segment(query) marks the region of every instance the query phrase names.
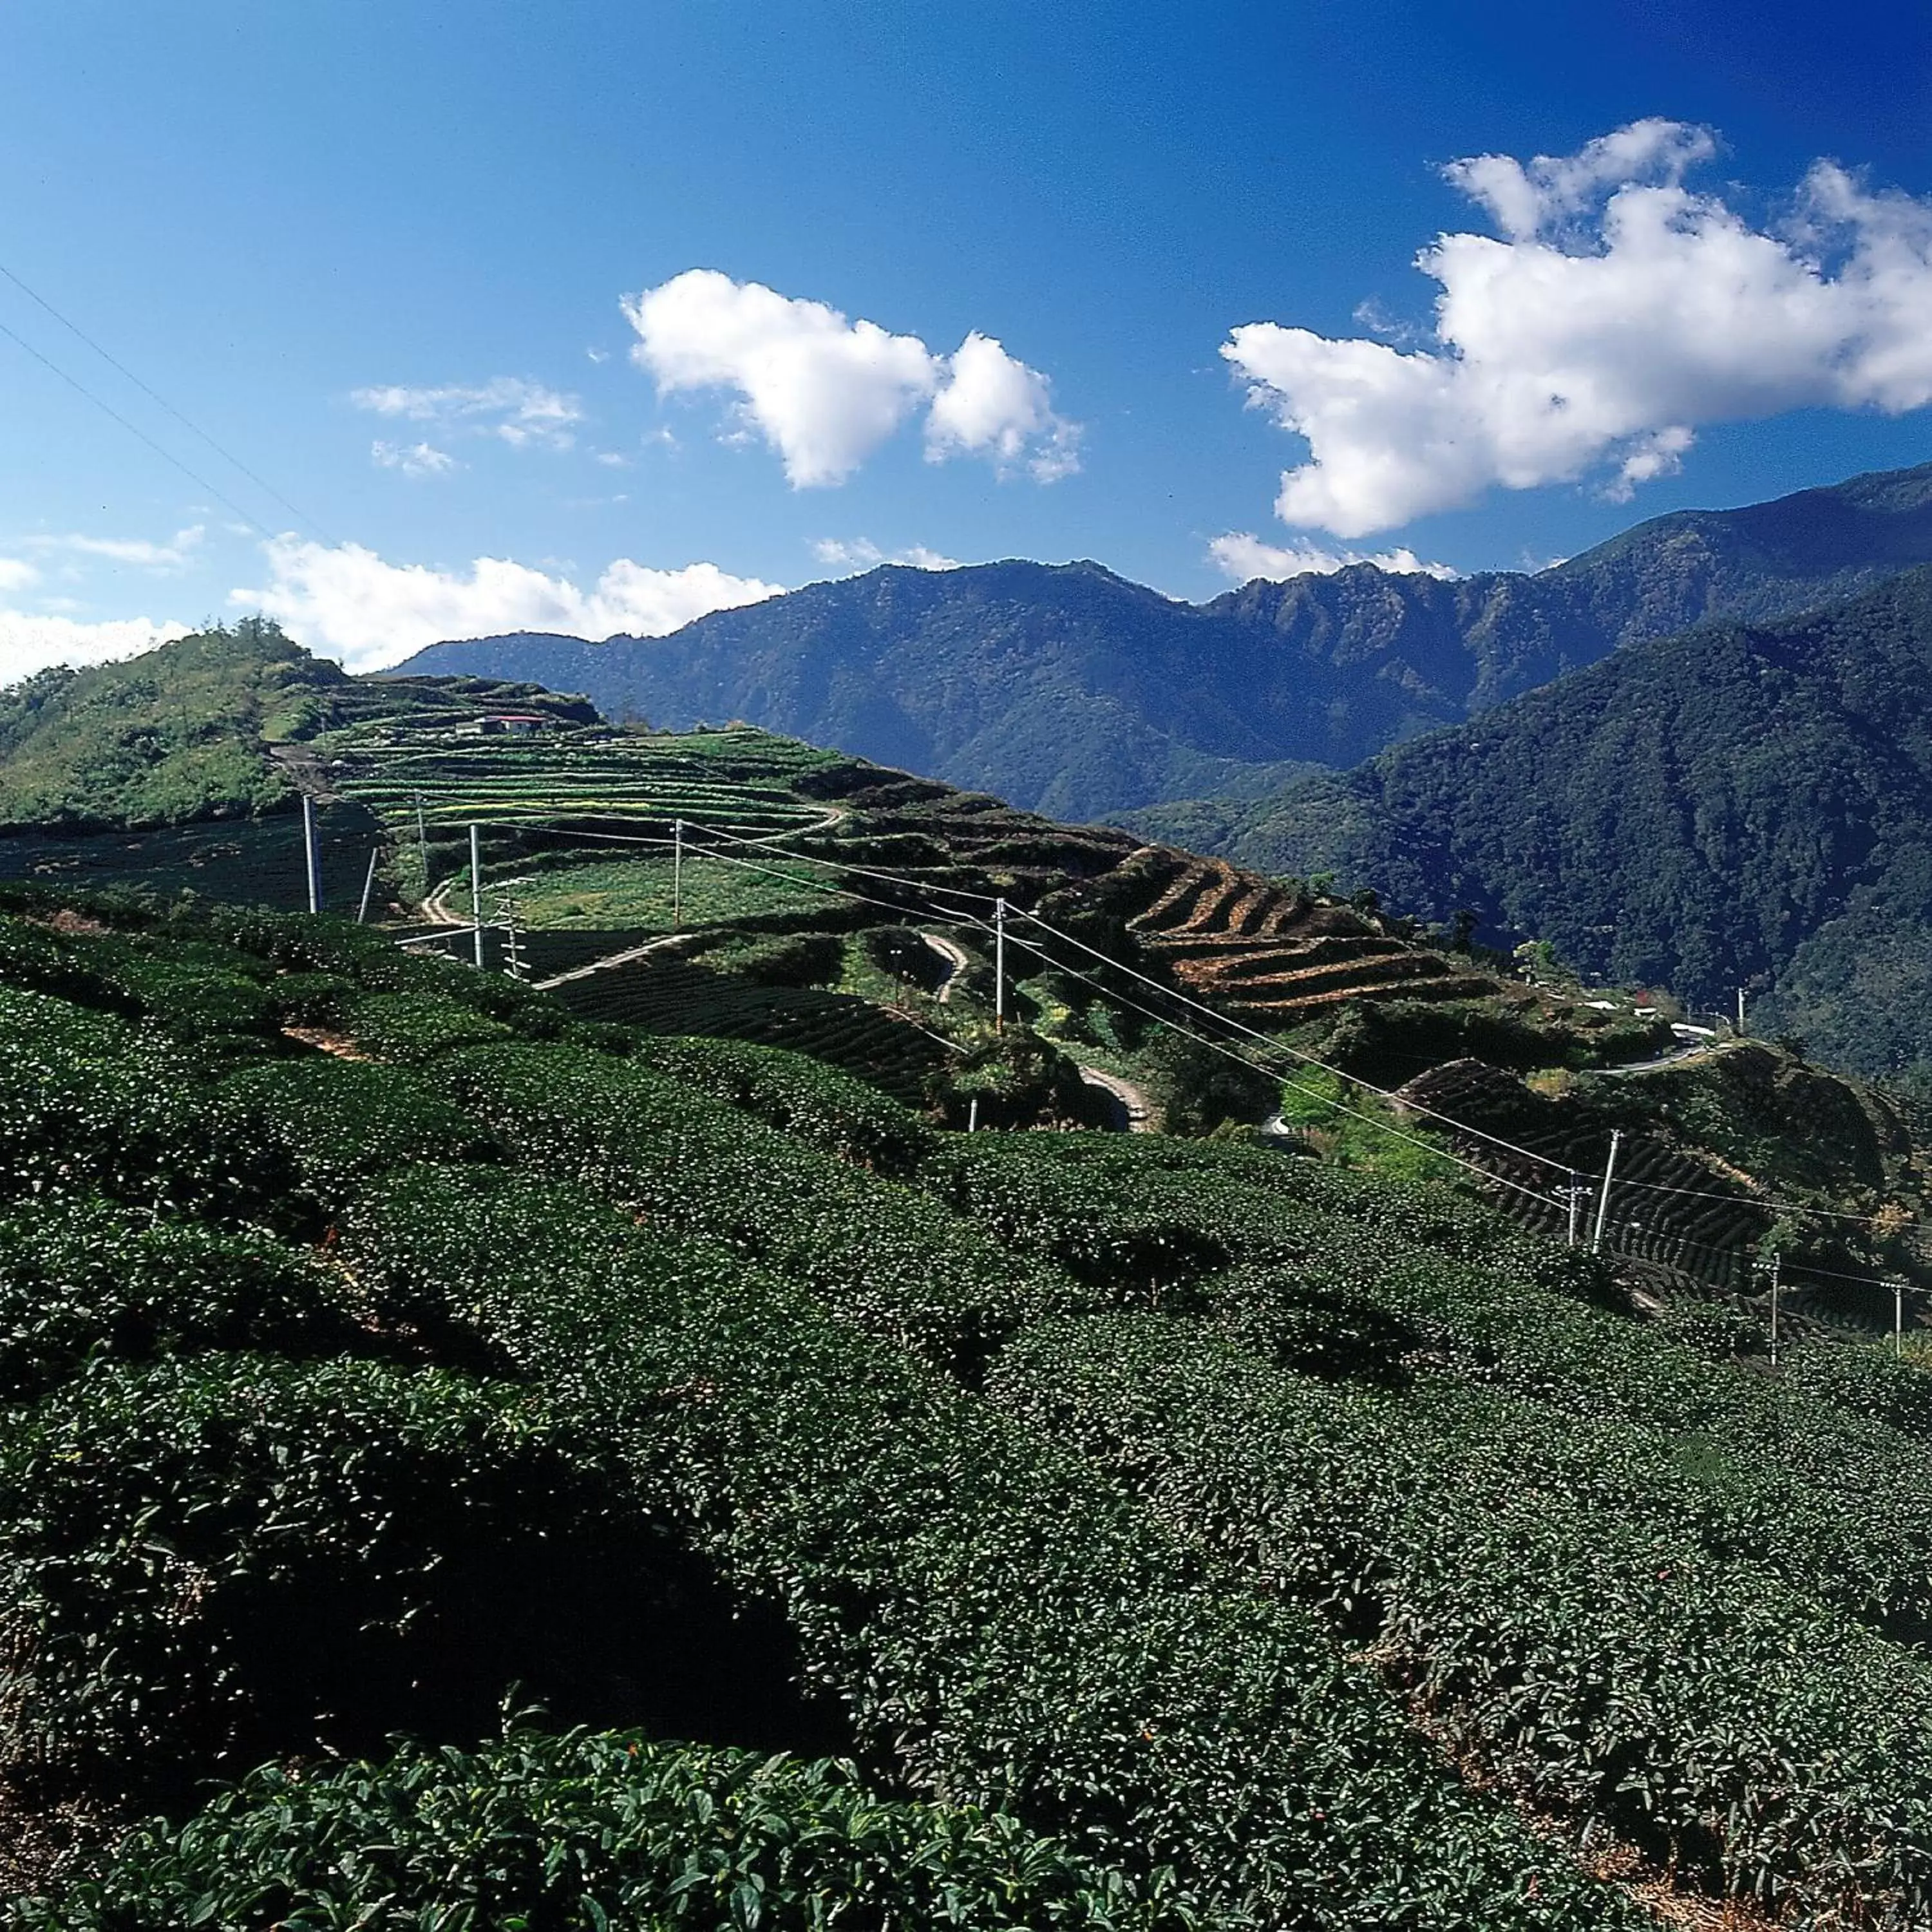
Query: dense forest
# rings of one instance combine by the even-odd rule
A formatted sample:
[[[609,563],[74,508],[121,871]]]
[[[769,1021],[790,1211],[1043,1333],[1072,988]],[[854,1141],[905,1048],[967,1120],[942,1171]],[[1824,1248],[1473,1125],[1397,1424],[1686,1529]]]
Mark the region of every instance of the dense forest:
[[[1499,941],[1538,935],[1576,967],[1622,981],[1666,986],[1695,1004],[1726,1006],[1742,985],[1766,1027],[1789,1030],[1848,1066],[1924,1078],[1932,1063],[1932,573],[1919,571],[1820,614],[1765,626],[1717,624],[1636,647],[1463,726],[1397,748],[1354,772],[1309,781],[1270,802],[1174,814],[1169,829],[1194,835],[1266,870],[1332,872],[1444,921],[1466,908]]]

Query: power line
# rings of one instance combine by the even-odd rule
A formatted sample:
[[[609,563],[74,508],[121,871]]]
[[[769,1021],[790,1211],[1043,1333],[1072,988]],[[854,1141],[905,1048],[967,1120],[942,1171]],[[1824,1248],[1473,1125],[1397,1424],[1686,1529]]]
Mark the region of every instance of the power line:
[[[785,855],[799,862],[819,866],[857,875],[910,886],[920,891],[970,900],[988,905],[996,904],[998,896],[970,891],[966,889],[906,879],[902,876],[808,854],[795,852]],[[699,825],[698,828],[736,844],[754,844],[764,842],[735,836],[719,829]],[[808,828],[800,828],[799,836],[805,836]],[[695,822],[686,820],[688,827]]]
[[[168,400],[6,266],[0,262],[0,274],[132,384],[256,485],[329,544],[336,542],[316,521]]]
[[[1151,976],[1054,926],[1030,910],[1012,906],[1010,910],[1055,939],[1078,949],[1104,965],[1244,1036],[1269,1053],[1282,1054],[1348,1082],[1390,1105],[1421,1114],[1450,1132],[1481,1141],[1576,1184],[1581,1177],[1576,1168],[1342,1070],[1302,1048],[1256,1029]],[[1257,1061],[1128,997],[1009,932],[1008,938],[1049,965],[1093,986],[1108,997],[1244,1066],[1270,1072],[1309,1097],[1316,1098],[1402,1140],[1465,1168],[1486,1180],[1560,1210],[1562,1202],[1433,1144],[1401,1132],[1384,1120],[1293,1082],[1280,1068],[1257,1067]],[[789,884],[898,913],[928,918],[933,922],[993,933],[992,925],[974,915],[916,908],[771,868],[710,847],[694,848],[722,863],[734,864]],[[1626,1179],[1619,1187],[1714,1201],[1729,1206],[1774,1213],[1810,1214],[1862,1225],[1877,1225],[1884,1219],[1790,1202]],[[895,884],[920,895],[936,892],[997,905],[996,896],[940,886],[876,868],[850,866],[814,855],[794,853],[784,855],[788,860]],[[621,844],[668,847],[674,842],[661,836],[580,832],[516,821],[494,821],[504,829]],[[687,819],[684,827],[730,843],[746,846],[762,842]],[[1682,1235],[1668,1238],[1713,1253],[1725,1252]]]
[[[696,847],[686,842],[686,853],[698,853],[718,863],[736,866],[805,889],[871,905],[904,916],[918,916],[934,923],[961,928],[979,928],[982,922],[963,914],[912,907],[779,870],[706,847]],[[627,835],[589,833],[513,821],[478,821],[500,829],[570,839],[592,838],[607,842],[668,849],[675,847],[674,839],[644,834]],[[891,875],[871,874],[867,875],[887,878]]]
[[[267,541],[272,541],[272,533],[214,485],[199,474],[3,322],[0,323],[0,332],[180,472]]]
[[[1510,1189],[1550,1207],[1560,1208],[1562,1204],[1521,1183],[1496,1174],[1460,1155],[1402,1130],[1331,1095],[1324,1094],[1274,1069],[1258,1067],[1252,1059],[1226,1042],[1214,1040],[1148,1006],[1104,986],[1094,976],[1056,962],[1040,946],[1010,933],[1007,942],[1032,953],[1058,970],[1090,985],[1102,994],[1238,1064],[1270,1074],[1293,1090],[1348,1114],[1435,1156],[1460,1166],[1484,1180]],[[984,932],[992,930],[983,921],[970,922]],[[1341,1080],[1352,1078],[1325,1066]]]
[[[1228,1059],[1256,1070],[1269,1072],[1294,1090],[1345,1113],[1432,1155],[1462,1167],[1481,1179],[1507,1187],[1552,1208],[1562,1204],[1524,1184],[1492,1173],[1460,1155],[1406,1132],[1332,1096],[1323,1094],[1271,1069],[1256,1068],[1255,1060],[1226,1043],[1213,1040],[1146,1006],[1103,986],[1093,975],[1057,963],[1041,946],[1009,933],[1009,941],[1126,1005]],[[768,867],[730,854],[700,847],[707,857],[788,883],[903,914],[911,912],[937,923],[991,934],[994,928],[987,922],[969,914],[943,914],[928,908],[922,910]],[[594,837],[606,842],[667,848],[676,842],[650,834],[578,834],[562,828],[538,826],[516,821],[478,821],[508,830],[544,833],[558,838]],[[864,874],[920,891],[926,890],[922,883],[868,869]],[[1311,1063],[1344,1080],[1351,1078],[1318,1061]],[[686,830],[694,829],[694,821],[686,820]],[[1054,930],[1036,920],[1047,931]]]
[[[1059,939],[1158,992],[1258,1042],[1272,1052],[1280,1052],[1308,1065],[1340,1075],[1340,1071],[1314,1054],[1247,1025],[1174,988],[1167,986],[1103,952],[1055,928],[1031,911],[1016,908],[1022,916]],[[1574,1177],[1575,1169],[1489,1132],[1454,1120],[1418,1102],[1394,1094],[1358,1076],[1341,1075],[1394,1106],[1408,1108],[1459,1132],[1468,1135],[1520,1156],[1557,1174]]]

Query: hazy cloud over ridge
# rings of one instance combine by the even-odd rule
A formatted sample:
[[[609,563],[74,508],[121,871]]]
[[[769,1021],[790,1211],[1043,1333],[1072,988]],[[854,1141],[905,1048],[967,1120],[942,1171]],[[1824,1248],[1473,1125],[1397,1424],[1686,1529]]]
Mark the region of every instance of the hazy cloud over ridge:
[[[190,626],[140,617],[88,622],[62,616],[0,610],[0,687],[10,684],[46,667],[63,664],[79,667],[134,656],[189,633]],[[9,587],[3,574],[0,575],[0,587]]]
[[[1489,487],[1528,488],[1600,472],[1605,494],[1621,501],[1642,482],[1677,469],[1700,423],[1754,418],[1809,406],[1902,412],[1932,401],[1932,202],[1868,188],[1834,161],[1813,165],[1784,222],[1755,227],[1720,198],[1685,186],[1686,173],[1717,152],[1708,130],[1653,118],[1633,123],[1565,158],[1482,155],[1454,162],[1444,173],[1488,214],[1501,234],[1445,233],[1419,254],[1415,265],[1438,283],[1432,346],[1412,350],[1262,321],[1234,328],[1220,352],[1249,386],[1250,400],[1309,442],[1309,460],[1285,473],[1276,510],[1285,522],[1352,538],[1470,502]]]
[[[1312,542],[1292,542],[1285,546],[1270,545],[1250,532],[1230,532],[1211,539],[1208,549],[1212,562],[1237,584],[1259,578],[1280,580],[1308,574],[1328,574],[1354,566],[1368,564],[1391,574],[1420,574],[1448,580],[1462,574],[1447,564],[1425,561],[1406,546],[1368,554],[1352,550],[1338,551]]]
[[[591,588],[506,559],[477,558],[463,572],[391,563],[360,544],[331,546],[284,536],[265,546],[270,578],[264,586],[232,592],[230,604],[262,610],[312,650],[339,657],[353,670],[383,668],[435,641],[522,629],[554,632],[598,640],[618,633],[663,635],[710,610],[752,603],[778,593],[784,586],[732,575],[706,562],[666,571],[620,558],[607,566]]]
[[[1009,355],[998,340],[974,331],[952,355],[935,353],[917,336],[891,334],[875,323],[712,270],[692,269],[622,302],[638,338],[631,356],[665,394],[716,388],[736,392],[740,423],[778,453],[795,489],[842,483],[922,407],[926,409],[926,452],[934,461],[962,453],[988,457],[1004,472],[1022,470],[1046,483],[1077,470],[1079,428],[1052,411],[1048,379]]]

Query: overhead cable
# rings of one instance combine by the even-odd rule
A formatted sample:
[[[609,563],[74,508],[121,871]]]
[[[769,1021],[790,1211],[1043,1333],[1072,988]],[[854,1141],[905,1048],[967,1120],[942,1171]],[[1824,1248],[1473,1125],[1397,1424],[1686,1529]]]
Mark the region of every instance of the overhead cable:
[[[334,544],[335,541],[310,517],[270,484],[160,394],[133,370],[113,356],[98,341],[3,263],[0,263],[0,277],[11,283],[46,313],[170,416],[213,450],[236,470],[291,513],[301,522],[306,524],[326,542]],[[123,422],[123,427],[133,428],[117,416],[116,419]],[[210,489],[212,494],[212,487],[203,482],[200,487]],[[13,339],[19,343],[22,339],[15,335]],[[150,446],[159,449],[159,446],[151,442]],[[64,375],[64,372],[56,369],[56,373]],[[236,514],[245,514],[236,509]],[[50,362],[46,363],[50,368],[56,367]],[[236,507],[230,504],[226,506],[231,508]],[[48,359],[41,356],[43,362]],[[82,389],[83,394],[89,393]],[[98,402],[99,399],[89,397]]]

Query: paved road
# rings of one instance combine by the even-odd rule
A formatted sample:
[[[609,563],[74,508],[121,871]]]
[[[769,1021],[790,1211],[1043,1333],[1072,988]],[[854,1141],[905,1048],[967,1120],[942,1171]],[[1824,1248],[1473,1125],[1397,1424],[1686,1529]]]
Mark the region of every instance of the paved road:
[[[1717,1054],[1729,1049],[1735,1042],[1726,1041],[1695,1040],[1682,1043],[1665,1054],[1648,1060],[1591,1070],[1600,1076],[1622,1077],[1675,1066],[1702,1056]]]
[[[680,943],[687,934],[675,934],[660,936],[631,948],[597,958],[585,965],[532,983],[534,990],[548,990],[570,982],[582,980],[602,971],[629,964],[658,950]]]
[[[958,976],[969,968],[969,956],[957,943],[947,938],[928,932],[922,932],[920,936],[928,947],[944,963],[945,974],[934,992],[939,1003],[947,1003]]]

